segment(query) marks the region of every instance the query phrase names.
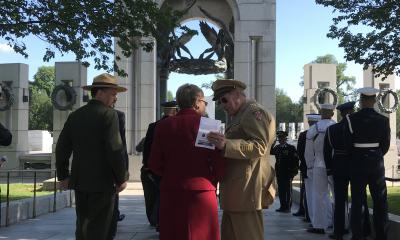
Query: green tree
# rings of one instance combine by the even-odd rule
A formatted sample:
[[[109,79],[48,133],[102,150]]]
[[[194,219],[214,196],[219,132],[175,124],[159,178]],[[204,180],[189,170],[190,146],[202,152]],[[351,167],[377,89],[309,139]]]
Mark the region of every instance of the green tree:
[[[29,83],[30,100],[29,103],[29,130],[44,130],[53,131],[53,108],[50,97],[55,85],[55,76],[54,67],[50,67],[42,66],[34,76],[34,81]]]
[[[167,91],[167,101],[171,101],[174,100],[174,96],[172,92],[171,91]]]
[[[282,89],[278,88],[276,90],[276,122],[277,124],[282,122],[286,123],[293,122],[302,122],[303,120],[303,106],[301,102],[297,103],[293,103],[290,97]]]
[[[94,0],[88,1],[68,0],[46,1],[16,0],[10,1],[0,0],[0,37],[6,40],[8,44],[19,54],[29,57],[25,43],[27,36],[34,36],[50,44],[44,55],[43,60],[48,61],[55,57],[55,51],[62,53],[73,52],[77,60],[81,60],[85,65],[89,65],[88,60],[93,59],[95,63],[95,69],[114,70],[125,76],[123,71],[119,69],[114,59],[118,60],[123,56],[130,57],[136,48],[141,47],[149,51],[153,46],[153,41],[142,41],[137,39],[155,36],[161,31],[156,26],[172,27],[168,25],[175,26],[180,15],[176,12],[167,7],[160,10],[156,2],[152,0]],[[114,43],[121,48],[121,55],[117,54],[114,50]]]
[[[396,113],[396,136],[399,137],[400,137],[400,108],[397,108]],[[397,90],[396,92],[399,97],[400,95],[400,90]]]
[[[345,52],[345,57],[347,61],[352,61],[364,65],[364,70],[370,66],[374,66],[374,72],[378,75],[387,76],[394,73],[400,74],[400,46],[400,1],[396,0],[376,1],[378,0],[348,0],[344,1],[330,0],[316,0],[316,3],[328,7],[332,7],[335,17],[327,35],[330,38],[339,40],[339,46],[343,48]]]
[[[345,98],[354,99],[355,94],[354,91],[354,86],[356,82],[356,80],[354,76],[347,76],[343,73],[347,68],[347,64],[345,63],[339,63],[333,54],[327,54],[323,56],[318,56],[312,63],[334,64],[336,64],[337,65],[336,70],[336,91],[338,94],[338,102],[342,104],[345,100]]]

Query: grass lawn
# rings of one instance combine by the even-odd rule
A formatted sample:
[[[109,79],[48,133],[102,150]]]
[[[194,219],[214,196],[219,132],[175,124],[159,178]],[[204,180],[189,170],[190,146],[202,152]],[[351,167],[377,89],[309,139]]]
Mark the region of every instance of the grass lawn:
[[[10,200],[10,201],[33,197],[34,192],[33,191],[34,189],[33,184],[10,184],[9,196]],[[36,187],[36,196],[40,196],[53,194],[53,192],[51,191],[42,191],[41,188],[41,184],[37,184]],[[7,186],[6,184],[0,184],[1,192],[1,202],[6,202]]]
[[[393,187],[389,186],[387,187],[388,193],[388,201],[389,213],[395,214],[396,215],[400,215],[400,187],[398,186]],[[372,209],[373,208],[372,201],[368,188],[367,187],[368,201],[368,207]]]

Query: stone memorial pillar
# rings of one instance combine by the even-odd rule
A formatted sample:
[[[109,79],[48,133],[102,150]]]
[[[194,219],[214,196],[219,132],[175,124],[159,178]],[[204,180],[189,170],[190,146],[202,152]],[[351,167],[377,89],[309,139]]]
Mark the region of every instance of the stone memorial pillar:
[[[66,120],[71,112],[86,104],[89,98],[90,93],[82,89],[82,86],[87,85],[87,68],[79,62],[55,62],[55,88],[52,94],[53,108],[53,151],[51,163],[52,168],[55,168],[55,148],[58,138]]]
[[[296,139],[296,132],[295,123],[289,123],[288,128],[289,128],[288,133],[288,139],[292,140],[295,139]]]
[[[384,157],[385,161],[385,176],[392,178],[392,177],[397,178],[400,176],[397,172],[398,160],[398,153],[396,143],[396,112],[390,114],[382,113],[376,103],[375,110],[385,116],[389,118],[390,127],[391,131],[391,137],[389,150]],[[364,70],[363,75],[363,79],[364,87],[373,87],[378,89],[382,89],[389,88],[395,91],[395,74],[389,76],[383,80],[382,77],[377,78],[374,75],[372,68],[371,67],[366,70]],[[388,108],[392,107],[394,103],[394,99],[388,94],[386,98],[382,102],[384,106]]]
[[[304,99],[303,110],[304,114],[303,118],[303,122],[306,129],[308,128],[308,123],[305,115],[312,113],[319,113],[317,108],[314,103],[316,98],[315,94],[318,89],[325,88],[329,88],[336,91],[336,64],[306,64],[304,67]],[[319,102],[318,99],[315,101],[322,103],[333,103],[333,97],[329,94],[325,94],[320,97]],[[336,121],[336,109],[335,113],[332,119]]]
[[[19,157],[29,152],[28,137],[29,99],[28,77],[29,71],[29,66],[26,64],[14,63],[16,64],[0,64],[0,82],[1,86],[0,97],[0,121],[4,126],[10,130],[13,136],[11,145],[6,147],[0,146],[0,155],[4,155],[7,156],[8,160],[4,166],[4,169],[11,170],[16,169],[20,169],[24,166],[20,166]]]
[[[286,124],[284,123],[279,123],[278,128],[279,131],[286,131]]]

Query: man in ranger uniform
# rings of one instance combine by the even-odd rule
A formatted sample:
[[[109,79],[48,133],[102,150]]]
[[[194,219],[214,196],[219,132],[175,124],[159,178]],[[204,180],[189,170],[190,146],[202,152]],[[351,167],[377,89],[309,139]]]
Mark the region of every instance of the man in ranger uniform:
[[[308,204],[312,206],[313,211],[312,212],[311,222],[312,226],[306,231],[313,233],[324,234],[326,229],[332,224],[332,206],[333,202],[329,193],[329,188],[328,177],[326,173],[326,169],[324,160],[323,151],[324,138],[326,130],[329,126],[336,122],[332,120],[334,105],[330,104],[320,104],[321,120],[308,129],[306,139],[307,137],[305,157],[308,170],[307,175],[312,177],[312,194],[311,198],[308,198]]]
[[[387,193],[385,178],[384,156],[388,151],[390,144],[390,130],[389,119],[374,110],[374,106],[376,102],[376,95],[380,90],[370,87],[366,87],[357,90],[360,95],[360,104],[361,110],[353,114],[346,116],[346,128],[345,133],[346,147],[347,151],[351,153],[351,175],[350,179],[352,199],[351,216],[351,221],[352,239],[357,240],[364,239],[364,234],[362,228],[362,207],[367,184],[368,184],[373,201],[373,211],[374,227],[376,235],[376,239],[383,240],[387,239],[388,210]]]
[[[271,114],[264,110],[262,106],[253,100],[247,100],[244,91],[246,85],[242,82],[235,80],[216,80],[211,87],[214,92],[214,100],[224,109],[231,118],[226,130],[225,137],[223,134],[212,132],[208,134],[208,140],[221,150],[226,159],[225,173],[220,187],[221,199],[221,207],[223,210],[223,214],[221,226],[221,240],[263,240],[264,231],[263,227],[262,206],[262,190],[267,181],[267,172],[270,167],[269,162],[269,148],[274,139],[275,131],[275,122]]]
[[[277,136],[279,144],[272,146],[270,154],[275,156],[276,160],[275,167],[278,186],[279,197],[280,203],[280,208],[276,209],[277,212],[289,213],[291,208],[292,200],[292,182],[293,178],[298,172],[299,160],[296,149],[294,146],[287,143],[287,132],[283,131],[278,131]]]

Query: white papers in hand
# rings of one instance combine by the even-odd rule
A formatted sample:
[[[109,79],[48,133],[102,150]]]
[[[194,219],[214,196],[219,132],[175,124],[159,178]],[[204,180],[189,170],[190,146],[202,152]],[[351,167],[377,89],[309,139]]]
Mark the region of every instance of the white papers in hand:
[[[201,147],[211,149],[215,149],[215,146],[211,143],[209,142],[207,138],[207,134],[212,131],[213,132],[221,132],[222,129],[220,120],[211,119],[209,118],[201,117],[200,122],[198,133],[196,139],[195,146],[197,147]]]

